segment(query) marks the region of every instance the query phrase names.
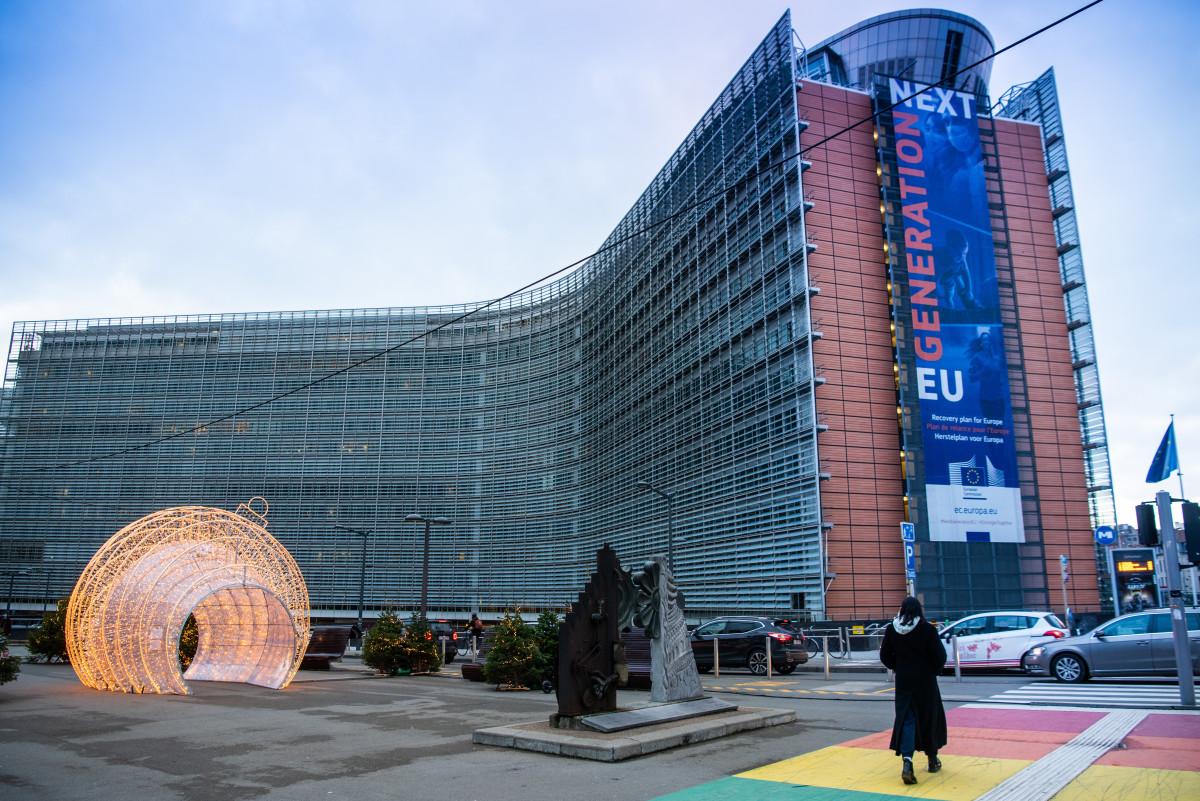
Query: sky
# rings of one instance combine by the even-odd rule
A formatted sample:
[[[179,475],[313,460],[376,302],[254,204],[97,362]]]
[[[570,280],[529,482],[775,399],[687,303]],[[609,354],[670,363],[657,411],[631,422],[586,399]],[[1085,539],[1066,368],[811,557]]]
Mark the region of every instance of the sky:
[[[20,320],[455,304],[498,297],[582,258],[598,247],[783,12],[788,3],[763,0],[607,0],[603,3],[463,0],[452,4],[393,0],[0,0],[0,339]],[[1119,522],[1134,523],[1133,506],[1162,488],[1179,495],[1179,480],[1147,486],[1144,476],[1173,413],[1185,488],[1200,497],[1200,313],[1195,236],[1200,230],[1193,141],[1200,124],[1194,75],[1200,74],[1200,3],[1171,0],[1109,0],[996,59],[992,95],[1056,69],[1097,348]],[[1000,48],[1085,4],[1085,0],[945,3],[983,22]],[[793,25],[809,46],[869,16],[912,6],[853,1],[794,4]]]

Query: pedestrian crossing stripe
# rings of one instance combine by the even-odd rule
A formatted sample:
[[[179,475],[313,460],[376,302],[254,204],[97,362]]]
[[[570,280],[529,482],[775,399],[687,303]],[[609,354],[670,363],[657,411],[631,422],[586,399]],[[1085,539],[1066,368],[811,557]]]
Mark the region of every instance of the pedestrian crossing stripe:
[[[1133,707],[1156,706],[1175,706],[1181,703],[1179,688],[1171,686],[1138,686],[1122,685],[1118,686],[1090,685],[1086,686],[1031,684],[990,696],[989,701],[1020,701],[1029,702],[1094,704],[1106,706]]]
[[[814,690],[764,686],[746,685],[732,685],[724,686],[705,684],[705,690],[712,692],[744,692],[751,691],[764,694],[811,694],[872,697],[884,693],[892,693],[892,687],[870,692],[855,691]]]

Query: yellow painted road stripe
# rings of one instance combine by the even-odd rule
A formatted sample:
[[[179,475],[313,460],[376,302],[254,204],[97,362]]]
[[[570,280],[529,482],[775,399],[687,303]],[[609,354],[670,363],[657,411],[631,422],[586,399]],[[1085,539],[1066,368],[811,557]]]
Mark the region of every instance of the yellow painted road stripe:
[[[1151,769],[1116,766],[1092,765],[1055,796],[1053,801],[1126,801],[1130,799],[1152,799],[1156,801],[1193,801],[1200,798],[1200,772],[1181,770]]]
[[[920,754],[916,760],[918,784],[907,786],[900,782],[901,760],[888,751],[834,746],[736,775],[743,778],[862,792],[951,801],[971,801],[1031,764],[1029,761],[965,756],[943,756],[944,769],[939,774],[927,774]]]

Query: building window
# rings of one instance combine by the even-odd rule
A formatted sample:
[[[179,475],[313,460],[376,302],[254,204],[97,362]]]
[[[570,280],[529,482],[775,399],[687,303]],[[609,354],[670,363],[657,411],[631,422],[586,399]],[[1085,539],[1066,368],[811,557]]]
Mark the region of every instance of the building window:
[[[947,32],[941,76],[943,82],[958,71],[962,47],[963,35],[961,31],[951,30]]]

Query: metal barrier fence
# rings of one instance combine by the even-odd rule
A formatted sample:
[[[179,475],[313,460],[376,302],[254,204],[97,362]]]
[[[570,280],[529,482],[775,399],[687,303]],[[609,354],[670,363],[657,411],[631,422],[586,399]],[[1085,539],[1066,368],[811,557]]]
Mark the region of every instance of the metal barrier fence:
[[[857,661],[878,663],[878,656],[886,626],[874,627],[851,627],[802,632],[797,639],[808,653],[810,662],[817,657],[823,658],[825,680],[830,680],[831,660]],[[953,665],[956,682],[961,682],[962,677],[957,644],[958,639],[955,635],[947,645],[948,664]],[[771,645],[771,636],[763,637],[765,657],[765,675],[770,678],[774,673]],[[712,640],[713,652],[713,669],[715,678],[720,676],[720,666],[719,639]],[[893,672],[888,669],[888,682],[895,680]],[[855,628],[865,629],[859,633],[854,632]],[[757,672],[752,665],[751,672]],[[867,628],[875,629],[868,632]]]

